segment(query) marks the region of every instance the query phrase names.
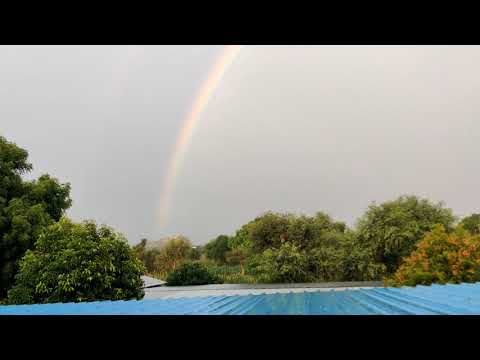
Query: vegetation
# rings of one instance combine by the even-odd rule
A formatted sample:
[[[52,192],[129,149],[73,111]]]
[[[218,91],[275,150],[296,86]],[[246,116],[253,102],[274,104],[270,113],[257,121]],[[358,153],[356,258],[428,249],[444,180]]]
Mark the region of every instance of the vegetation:
[[[226,253],[231,250],[229,246],[229,237],[225,235],[220,235],[215,239],[206,244],[204,250],[206,257],[217,262],[222,263],[226,263]]]
[[[24,181],[21,176],[32,170],[32,165],[27,161],[28,152],[0,136],[0,299],[6,296],[8,290],[12,287],[15,276],[19,269],[19,261],[25,255],[26,251],[33,248],[36,240],[43,229],[57,221],[71,205],[70,192],[70,184],[60,184],[57,179],[44,175],[33,181]]]
[[[267,212],[240,227],[233,236],[221,235],[208,243],[201,249],[197,249],[195,258],[189,255],[188,245],[177,259],[182,264],[196,263],[201,264],[225,283],[317,282],[336,281],[364,281],[385,279],[393,284],[393,276],[415,249],[422,238],[437,226],[441,226],[447,235],[455,229],[455,218],[450,210],[444,207],[442,203],[435,203],[413,196],[402,196],[397,199],[378,205],[372,204],[358,222],[356,228],[350,229],[344,223],[336,221],[322,211],[312,216]],[[475,214],[462,220],[461,224],[474,235],[478,225],[478,218]],[[161,274],[165,279],[172,270],[172,266]],[[157,257],[156,266],[160,265],[161,257]]]
[[[435,204],[426,199],[420,199],[414,196],[403,196],[394,201],[389,201],[380,205],[372,204],[358,223],[357,233],[359,244],[371,249],[377,263],[385,264],[387,275],[395,272],[401,263],[402,258],[410,255],[416,244],[421,238],[437,224],[443,225],[446,229],[450,230],[454,224],[455,218],[450,209],[444,208],[442,203]]]
[[[216,276],[211,273],[206,267],[201,264],[196,262],[195,263],[185,263],[176,269],[170,272],[166,280],[167,282],[167,286],[197,285],[213,284],[217,283],[221,283],[221,280]]]
[[[15,285],[8,293],[8,302],[15,304],[88,301],[97,300],[116,300],[139,299],[143,297],[142,282],[140,277],[145,270],[143,265],[137,258],[125,239],[106,226],[97,227],[94,222],[85,222],[81,224],[76,224],[63,217],[58,223],[51,225],[40,234],[34,250],[28,250],[26,254],[20,263],[20,271],[17,275]]]
[[[472,234],[475,235],[480,234],[480,214],[473,214],[471,215],[466,217],[462,219],[460,223],[463,227],[464,229],[468,231]]]
[[[203,246],[194,246],[189,239],[181,235],[155,241],[144,239],[131,249],[124,237],[105,226],[98,227],[94,222],[74,223],[65,217],[65,211],[72,205],[69,183],[63,184],[49,175],[42,175],[37,180],[26,181],[21,177],[32,170],[27,151],[0,136],[0,303],[36,303],[141,298],[143,294],[140,275],[145,273],[167,281],[169,285],[188,285],[214,283],[309,282],[384,280],[388,284],[396,286],[438,283],[480,281],[480,214],[473,214],[457,221],[451,210],[438,203],[411,195],[380,204],[372,203],[352,228],[320,211],[313,216],[268,212],[239,227],[233,235],[220,235]]]
[[[474,282],[480,281],[480,235],[477,234],[473,235],[464,229],[463,226],[458,226],[454,231],[449,233],[442,225],[437,225],[434,229],[426,234],[422,240],[418,243],[414,252],[404,260],[404,262],[393,276],[387,280],[387,284],[397,286],[403,285],[414,286],[418,284],[425,285],[429,285],[433,283],[438,283],[442,284],[449,283]]]

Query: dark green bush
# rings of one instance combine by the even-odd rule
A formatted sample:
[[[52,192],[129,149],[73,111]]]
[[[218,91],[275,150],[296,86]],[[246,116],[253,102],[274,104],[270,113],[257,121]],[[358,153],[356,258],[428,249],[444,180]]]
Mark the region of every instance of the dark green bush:
[[[167,286],[199,285],[211,284],[215,284],[222,283],[221,279],[210,272],[206,267],[199,263],[184,263],[174,271],[170,272],[166,280],[167,282]]]

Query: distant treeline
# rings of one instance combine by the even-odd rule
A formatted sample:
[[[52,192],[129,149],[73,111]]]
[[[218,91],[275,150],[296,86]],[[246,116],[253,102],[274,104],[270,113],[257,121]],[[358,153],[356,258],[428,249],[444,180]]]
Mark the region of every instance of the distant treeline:
[[[349,228],[345,223],[333,220],[329,215],[319,212],[313,216],[267,212],[244,225],[232,235],[220,235],[203,246],[194,248],[189,240],[184,237],[168,240],[159,249],[145,250],[146,239],[134,248],[150,274],[165,279],[180,266],[191,263],[198,263],[225,282],[263,283],[383,280],[390,285],[443,283],[480,280],[480,214],[474,214],[460,220],[442,203],[436,203],[410,194],[381,204],[372,203],[363,216],[359,218],[354,228]]]

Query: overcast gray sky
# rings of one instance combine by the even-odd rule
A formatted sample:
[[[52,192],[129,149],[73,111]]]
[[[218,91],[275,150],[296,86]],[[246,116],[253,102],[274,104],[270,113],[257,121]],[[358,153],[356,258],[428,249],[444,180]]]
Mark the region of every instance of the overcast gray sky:
[[[72,184],[73,205],[67,214],[76,220],[91,219],[107,224],[126,234],[132,244],[144,237],[154,239],[181,232],[199,244],[221,233],[233,233],[239,226],[267,210],[312,213],[321,210],[352,225],[372,200],[381,202],[409,192],[444,202],[460,216],[480,210],[480,197],[477,192],[480,175],[479,154],[480,114],[480,46],[247,46],[242,49],[226,73],[201,116],[177,178],[166,229],[159,228],[158,213],[161,187],[178,132],[196,94],[222,50],[222,46],[2,46],[0,50],[0,133],[29,151],[35,177],[46,172]]]

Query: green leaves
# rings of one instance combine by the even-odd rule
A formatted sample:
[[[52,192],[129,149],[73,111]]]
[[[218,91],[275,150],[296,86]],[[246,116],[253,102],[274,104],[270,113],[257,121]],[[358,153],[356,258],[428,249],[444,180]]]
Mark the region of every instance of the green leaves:
[[[171,272],[168,276],[166,280],[168,286],[198,285],[221,283],[221,280],[216,276],[209,272],[207,268],[202,265],[198,263],[187,263],[189,262],[183,264],[178,268]]]
[[[401,259],[411,253],[415,245],[422,237],[427,232],[436,224],[442,224],[448,229],[452,228],[455,218],[450,209],[444,208],[442,203],[435,204],[426,199],[420,199],[414,196],[402,196],[393,201],[386,202],[380,205],[372,204],[367,211],[359,221],[357,226],[359,242],[364,246],[371,248],[377,262],[385,264],[389,274],[393,273],[401,263]]]
[[[209,259],[216,261],[220,263],[225,263],[226,259],[226,253],[230,250],[229,243],[229,237],[225,235],[219,235],[216,239],[212,240],[206,244],[204,248],[204,252]]]
[[[140,276],[145,272],[144,268],[122,236],[105,226],[98,227],[92,222],[85,222],[81,224],[76,224],[63,217],[58,223],[53,224],[44,230],[39,237],[34,250],[29,250],[20,263],[20,271],[16,278],[15,286],[8,292],[8,300],[12,303],[40,303],[103,300],[138,299],[143,297],[142,282]]]
[[[453,231],[449,233],[441,224],[434,227],[431,231],[425,234],[421,241],[417,243],[416,247],[409,257],[405,258],[403,263],[394,275],[386,280],[387,285],[399,286],[404,285],[413,286],[418,284],[427,285],[434,283],[450,283],[473,282],[480,281],[480,235],[472,235],[469,231],[465,231],[462,224]]]
[[[69,184],[60,184],[57,180],[45,174],[37,180],[31,181],[24,181],[20,176],[32,170],[32,165],[27,162],[28,152],[18,147],[13,143],[8,142],[5,138],[0,137],[0,298],[4,297],[13,284],[14,278],[19,266],[19,260],[23,257],[27,250],[32,248],[41,231],[47,226],[58,220],[71,204]]]

